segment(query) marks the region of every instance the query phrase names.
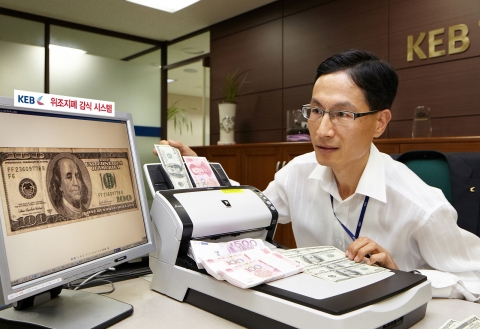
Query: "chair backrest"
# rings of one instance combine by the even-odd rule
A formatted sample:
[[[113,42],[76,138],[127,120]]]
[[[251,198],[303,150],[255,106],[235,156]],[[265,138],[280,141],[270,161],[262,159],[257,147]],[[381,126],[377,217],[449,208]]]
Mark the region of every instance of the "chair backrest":
[[[401,154],[396,160],[403,163],[419,176],[426,184],[441,189],[447,200],[452,204],[452,192],[451,188],[449,166],[447,160],[443,154],[439,152],[425,150],[427,151],[412,151]]]

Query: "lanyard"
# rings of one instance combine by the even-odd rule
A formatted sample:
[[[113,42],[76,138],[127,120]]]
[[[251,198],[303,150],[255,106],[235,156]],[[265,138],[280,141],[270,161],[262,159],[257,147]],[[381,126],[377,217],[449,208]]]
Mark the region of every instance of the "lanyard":
[[[362,226],[365,213],[367,205],[368,205],[369,198],[367,195],[364,200],[359,218],[355,235],[338,219],[333,208],[333,199],[332,195],[330,195],[332,210],[334,215],[347,233],[352,239],[354,242],[359,236],[359,234]]]

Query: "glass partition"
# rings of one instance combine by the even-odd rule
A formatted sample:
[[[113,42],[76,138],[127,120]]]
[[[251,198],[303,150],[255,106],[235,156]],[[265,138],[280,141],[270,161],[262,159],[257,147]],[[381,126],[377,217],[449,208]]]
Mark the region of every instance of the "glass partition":
[[[189,146],[194,146],[209,145],[210,141],[210,69],[208,66],[208,55],[210,51],[210,32],[206,32],[172,44],[167,47],[168,77],[168,111],[169,115],[167,135],[169,139],[178,140]]]
[[[122,60],[151,48],[152,45],[56,26],[51,26],[51,33],[50,44],[66,47],[68,48],[60,50],[50,48],[50,93],[55,94],[113,101],[118,111],[132,113],[135,125],[143,126],[160,125],[160,71],[159,67],[160,57],[160,49],[143,56],[147,59],[142,62],[142,55],[134,60]],[[72,52],[68,49],[82,50],[86,53]],[[149,63],[150,58],[155,58],[157,62]]]
[[[158,162],[158,158],[152,154],[153,144],[158,142],[160,138],[160,67],[161,51],[158,49],[143,55],[144,51],[155,47],[151,45],[57,26],[51,26],[51,43],[68,49],[50,49],[50,93],[54,94],[113,101],[117,111],[131,113],[137,131],[154,131],[157,136],[137,136],[136,141],[141,164]],[[84,52],[72,52],[68,48],[81,50]],[[147,190],[147,197],[151,203],[152,198]]]
[[[194,146],[208,145],[209,141],[209,123],[207,127],[209,112],[209,90],[207,81],[209,81],[209,68],[203,66],[202,61],[198,61],[168,70],[168,77],[169,81],[168,88],[168,111],[169,115],[168,126],[168,139],[178,140],[187,145]],[[205,142],[206,137],[208,140],[206,145]]]
[[[2,72],[2,77],[0,80],[0,96],[7,97],[14,97],[14,89],[38,92],[44,92],[45,59],[44,42],[44,24],[23,19],[2,15],[0,15],[0,72]]]

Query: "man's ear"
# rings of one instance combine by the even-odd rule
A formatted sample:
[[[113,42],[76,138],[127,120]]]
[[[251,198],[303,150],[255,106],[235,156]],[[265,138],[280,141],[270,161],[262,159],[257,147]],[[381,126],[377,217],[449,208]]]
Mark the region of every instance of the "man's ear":
[[[379,112],[376,119],[376,125],[373,137],[377,138],[382,135],[392,117],[391,112],[388,108]]]

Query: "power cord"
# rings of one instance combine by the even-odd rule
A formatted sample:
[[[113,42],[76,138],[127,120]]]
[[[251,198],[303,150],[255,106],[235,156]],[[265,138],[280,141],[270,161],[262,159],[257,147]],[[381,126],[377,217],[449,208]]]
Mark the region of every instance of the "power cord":
[[[68,289],[75,290],[77,290],[88,283],[95,282],[101,282],[108,283],[111,285],[111,289],[107,291],[95,293],[100,295],[104,294],[108,294],[111,293],[116,290],[115,289],[113,282],[103,279],[95,279],[94,281],[94,278],[108,271],[115,271],[115,268],[111,267],[107,269],[96,273],[92,275],[79,284],[72,284],[71,282],[67,284]]]

